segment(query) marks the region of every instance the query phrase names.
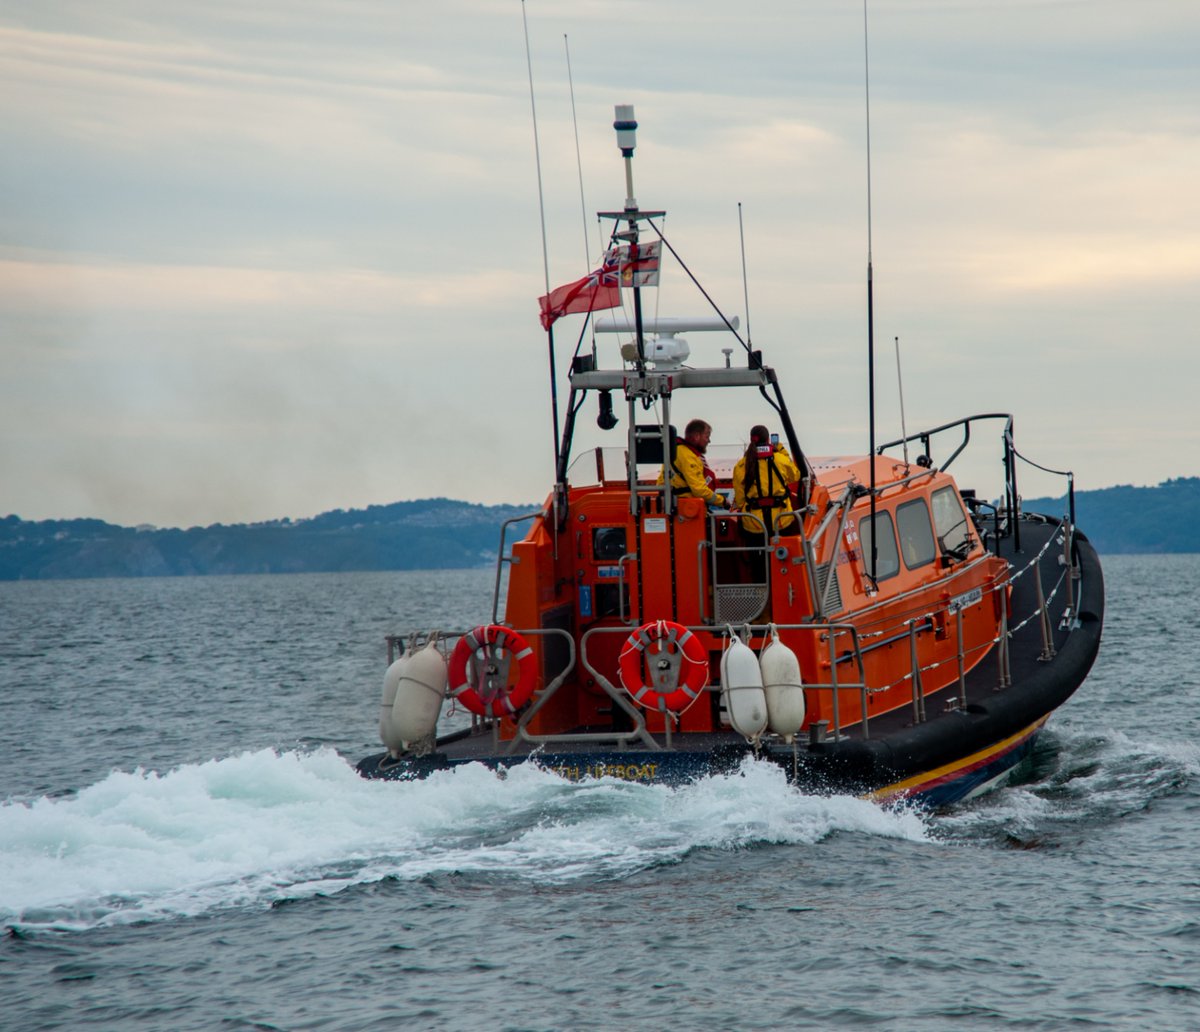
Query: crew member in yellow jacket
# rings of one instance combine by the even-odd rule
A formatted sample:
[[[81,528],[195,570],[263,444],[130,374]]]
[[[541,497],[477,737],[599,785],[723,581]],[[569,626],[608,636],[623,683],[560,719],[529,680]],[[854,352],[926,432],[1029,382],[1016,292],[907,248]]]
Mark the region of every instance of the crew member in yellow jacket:
[[[715,477],[705,462],[704,458],[713,428],[703,420],[693,419],[686,426],[683,440],[678,441],[671,463],[671,485],[674,492],[679,495],[702,498],[709,507],[721,507],[722,500],[715,490]],[[665,471],[659,470],[658,483],[663,483]]]
[[[764,527],[768,536],[799,534],[799,524],[792,512],[792,496],[788,488],[801,480],[800,470],[782,445],[772,440],[765,426],[757,425],[751,429],[749,447],[733,469],[734,509],[751,514],[742,518],[743,531],[761,542]]]

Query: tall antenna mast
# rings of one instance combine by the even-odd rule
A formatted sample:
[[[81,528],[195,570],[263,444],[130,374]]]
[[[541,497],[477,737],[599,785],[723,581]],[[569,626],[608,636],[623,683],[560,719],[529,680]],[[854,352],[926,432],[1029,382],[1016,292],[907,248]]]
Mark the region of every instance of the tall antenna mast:
[[[581,212],[585,250],[585,272],[591,270],[591,261],[587,238],[587,217],[578,128],[568,37],[564,32],[564,45],[568,75],[577,162],[581,207]]]
[[[525,5],[526,0],[522,0],[521,6],[527,61],[535,151],[543,258],[545,291],[548,297],[550,291],[548,265],[548,251],[542,176],[530,47]],[[553,441],[555,469],[559,471],[561,451],[559,437],[559,420],[553,328],[547,328],[547,334]],[[557,531],[561,518],[565,518],[565,488],[561,480],[555,486],[554,495],[555,517],[555,556],[557,556]]]
[[[900,355],[899,337],[895,336],[895,350],[898,386],[904,461],[906,471],[909,466],[908,439],[906,427],[904,400]]]
[[[752,344],[748,297],[748,286],[745,251],[744,232],[742,213],[742,205],[739,200],[738,207],[739,235],[740,239],[743,282],[744,303],[746,324],[746,335],[747,349]]]
[[[867,0],[863,0],[864,30],[864,63],[866,114],[867,178],[867,221],[868,241],[867,274],[868,328],[868,378],[870,482],[871,550],[869,573],[872,582],[876,581],[877,554],[875,518],[876,514],[875,427],[874,324],[873,297],[871,171],[868,17]]]

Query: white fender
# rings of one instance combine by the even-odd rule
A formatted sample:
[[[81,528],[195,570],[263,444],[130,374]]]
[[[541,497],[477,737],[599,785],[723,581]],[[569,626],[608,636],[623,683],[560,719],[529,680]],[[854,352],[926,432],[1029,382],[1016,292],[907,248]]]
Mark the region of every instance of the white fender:
[[[723,653],[720,666],[722,693],[732,726],[739,733],[750,740],[755,740],[767,727],[767,708],[760,667],[753,651],[735,636],[730,645]]]
[[[772,639],[760,657],[760,663],[770,730],[781,737],[790,745],[803,724],[805,716],[805,696],[802,684],[799,662],[796,654],[773,633]]]
[[[395,755],[403,750],[403,744],[392,723],[392,712],[399,683],[404,674],[412,654],[406,651],[402,656],[393,662],[384,673],[379,721],[379,732],[382,743]]]
[[[447,687],[447,664],[439,649],[432,643],[411,654],[398,679],[389,725],[405,750],[411,744],[432,735],[435,731]]]

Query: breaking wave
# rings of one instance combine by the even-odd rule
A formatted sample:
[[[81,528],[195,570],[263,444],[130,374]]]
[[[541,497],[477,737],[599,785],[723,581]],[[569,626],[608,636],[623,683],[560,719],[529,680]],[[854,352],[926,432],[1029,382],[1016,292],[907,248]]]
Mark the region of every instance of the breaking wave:
[[[674,863],[697,849],[734,850],[765,843],[811,846],[840,831],[925,842],[930,838],[925,817],[849,797],[806,796],[786,784],[782,771],[771,765],[748,762],[738,771],[675,788],[604,779],[572,783],[533,765],[515,767],[502,777],[478,764],[436,773],[423,782],[366,782],[332,749],[312,752],[257,751],[169,770],[116,772],[70,796],[0,804],[0,920],[11,927],[80,930],[97,926],[189,917],[227,908],[259,908],[387,879],[409,880],[449,872],[549,882],[618,878],[661,864]]]

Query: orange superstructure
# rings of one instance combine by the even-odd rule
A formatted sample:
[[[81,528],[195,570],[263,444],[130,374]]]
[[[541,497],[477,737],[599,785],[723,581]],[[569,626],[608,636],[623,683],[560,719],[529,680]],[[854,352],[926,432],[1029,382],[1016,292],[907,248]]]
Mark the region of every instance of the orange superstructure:
[[[696,498],[678,498],[672,512],[665,511],[662,492],[648,481],[637,486],[638,514],[631,513],[629,485],[617,480],[570,489],[563,529],[553,533],[553,497],[524,540],[514,545],[505,617],[514,626],[569,632],[582,662],[524,729],[534,736],[613,727],[628,719],[603,686],[620,687],[617,658],[631,628],[664,618],[694,629],[709,651],[713,686],[730,627],[748,630],[747,643],[760,648],[771,624],[799,658],[806,694],[806,728],[821,721],[847,729],[862,721],[864,700],[870,717],[913,705],[913,668],[919,670],[919,694],[933,694],[955,682],[983,659],[996,641],[1007,604],[1008,563],[984,549],[971,516],[949,475],[882,457],[875,459],[877,494],[873,517],[869,498],[856,490],[867,482],[868,459],[813,461],[814,479],[800,535],[769,538],[753,551],[736,536],[738,516],[710,511]],[[675,731],[721,731],[720,693],[711,692],[675,715]],[[544,685],[555,677],[555,639],[546,635],[536,644]],[[741,620],[720,621],[722,600],[751,598]],[[766,584],[755,581],[750,558],[756,551],[766,558]],[[650,712],[646,720],[650,732],[665,732],[665,716]],[[878,528],[872,577],[871,528]],[[501,735],[510,739],[516,729],[510,720]]]

